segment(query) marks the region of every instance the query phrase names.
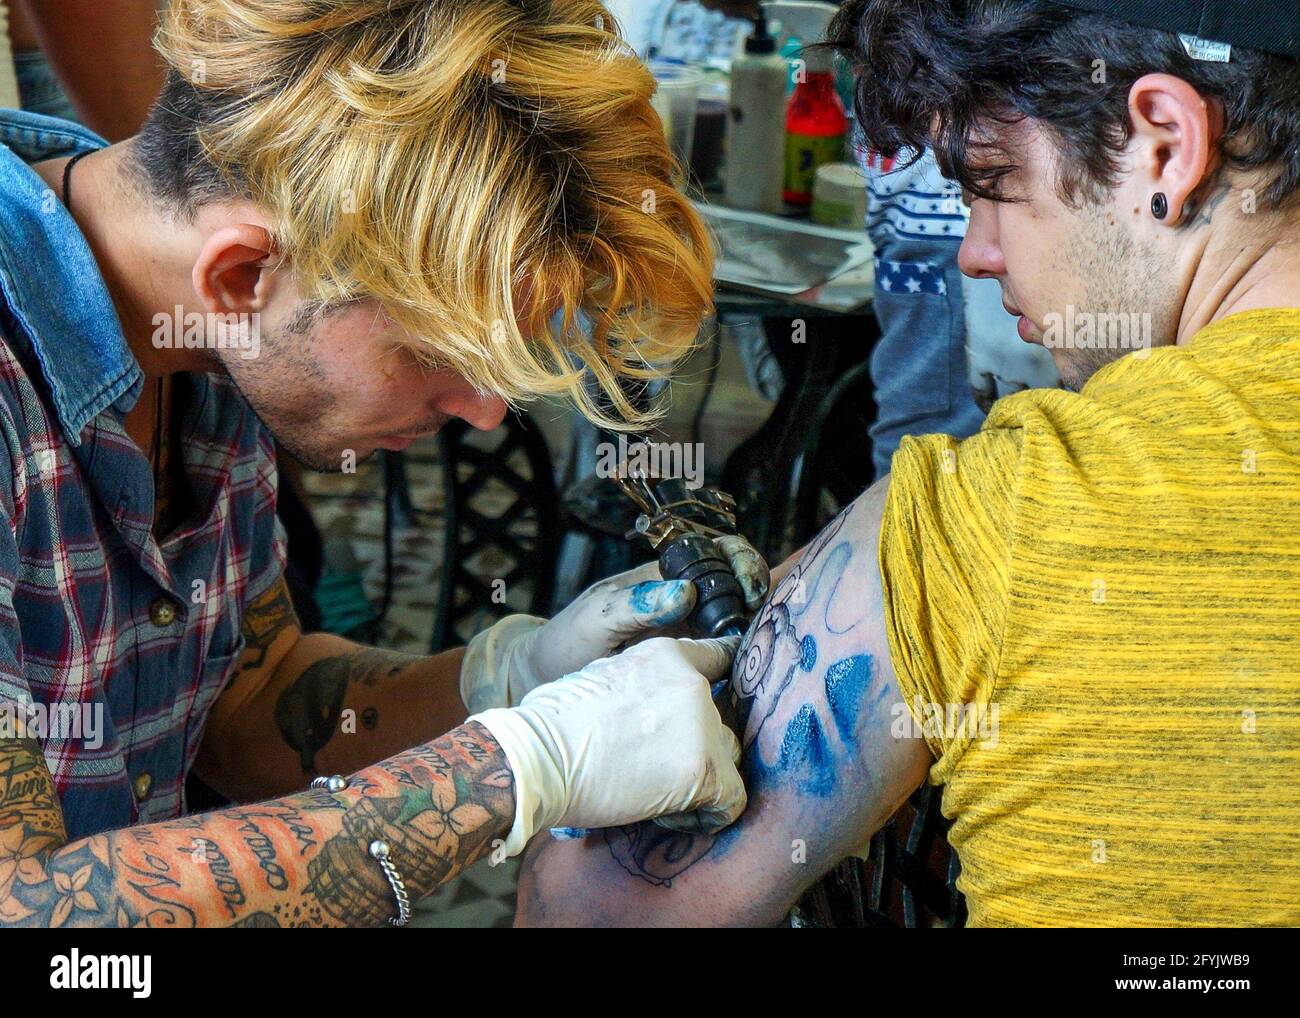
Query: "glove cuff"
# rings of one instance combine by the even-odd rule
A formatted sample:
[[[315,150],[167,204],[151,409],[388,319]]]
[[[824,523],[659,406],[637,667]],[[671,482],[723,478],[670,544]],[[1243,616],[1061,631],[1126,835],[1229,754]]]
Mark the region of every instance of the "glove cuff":
[[[534,685],[532,668],[523,642],[546,621],[523,613],[505,617],[475,636],[468,644],[462,662],[459,677],[461,699],[469,712],[516,706],[519,699]]]
[[[516,806],[514,822],[504,845],[505,855],[510,858],[520,853],[534,834],[557,823],[565,811],[564,781],[548,748],[545,737],[531,721],[529,710],[496,708],[469,717],[466,723],[475,722],[483,726],[500,745],[512,772]]]

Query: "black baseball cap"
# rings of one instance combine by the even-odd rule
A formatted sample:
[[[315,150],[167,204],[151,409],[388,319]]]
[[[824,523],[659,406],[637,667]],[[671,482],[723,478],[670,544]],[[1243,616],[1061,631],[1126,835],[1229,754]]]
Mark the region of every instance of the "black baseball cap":
[[[1205,43],[1218,43],[1300,59],[1300,3],[1295,0],[1051,0],[1061,6],[1098,13],[1117,20],[1192,36]]]

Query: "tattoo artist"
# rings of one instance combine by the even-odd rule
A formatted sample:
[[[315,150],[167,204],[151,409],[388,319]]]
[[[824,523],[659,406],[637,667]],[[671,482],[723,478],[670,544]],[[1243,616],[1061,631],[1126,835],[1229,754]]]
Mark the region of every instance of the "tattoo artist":
[[[730,666],[735,643],[665,637],[694,607],[690,584],[661,581],[654,565],[599,583],[553,620],[509,617],[462,650],[418,658],[301,630],[284,583],[284,534],[276,519],[274,440],[314,469],[340,471],[381,449],[401,449],[455,417],[490,430],[514,400],[565,392],[605,425],[570,357],[584,362],[626,424],[644,428],[621,387],[688,352],[712,298],[709,243],[697,215],[671,184],[671,158],[649,101],[652,82],[587,0],[556,0],[523,19],[508,4],[278,0],[243,18],[231,0],[171,0],[155,40],[169,68],[161,96],[139,134],[113,146],[70,121],[0,110],[0,776],[0,926],[355,926],[407,921],[410,903],[485,855],[510,856],[547,826],[606,827],[654,817],[716,831],[745,807],[735,735],[722,724],[708,689]],[[753,607],[767,591],[767,568],[749,546],[723,546]],[[236,806],[188,816],[183,783],[191,769]],[[654,215],[628,211],[648,187],[658,195]],[[509,73],[487,77],[497,58]]]

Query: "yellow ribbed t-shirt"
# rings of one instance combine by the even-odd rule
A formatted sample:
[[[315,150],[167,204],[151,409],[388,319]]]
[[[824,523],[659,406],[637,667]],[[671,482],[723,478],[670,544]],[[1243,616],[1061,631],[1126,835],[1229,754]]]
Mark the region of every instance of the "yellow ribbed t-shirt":
[[[940,784],[972,925],[1193,925],[1300,924],[1300,308],[1234,314],[1201,330],[1185,345],[1130,355],[1101,369],[1079,393],[1034,389],[998,401],[980,433],[962,442],[941,435],[905,440],[895,457],[879,550],[889,645],[914,732],[923,734],[936,758],[930,781]]]

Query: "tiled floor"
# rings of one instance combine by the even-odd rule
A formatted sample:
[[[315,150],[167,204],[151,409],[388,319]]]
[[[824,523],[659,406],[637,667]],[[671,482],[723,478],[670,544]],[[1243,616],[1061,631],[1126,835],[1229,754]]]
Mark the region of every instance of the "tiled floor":
[[[393,599],[379,644],[400,651],[426,654],[436,606],[435,574],[441,563],[444,537],[439,470],[433,438],[413,446],[407,457],[408,477],[418,515],[417,524],[394,533],[394,584]],[[326,540],[346,540],[363,569],[365,590],[372,604],[380,604],[383,588],[382,553],[382,477],[377,463],[365,463],[352,475],[307,475],[306,482],[313,501],[313,512]],[[413,926],[485,927],[511,924],[518,862],[509,860],[495,867],[482,862],[419,904]]]

